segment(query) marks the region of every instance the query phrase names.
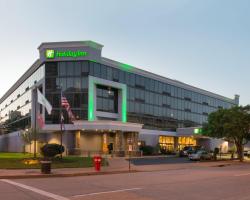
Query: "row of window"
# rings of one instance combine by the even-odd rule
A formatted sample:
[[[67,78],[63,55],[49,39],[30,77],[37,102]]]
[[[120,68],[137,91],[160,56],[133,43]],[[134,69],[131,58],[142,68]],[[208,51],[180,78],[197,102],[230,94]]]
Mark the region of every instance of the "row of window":
[[[200,103],[205,105],[206,104],[217,108],[219,107],[223,107],[227,108],[231,106],[234,102],[233,101],[216,99],[212,97],[188,90],[181,88],[155,80],[138,75],[131,72],[127,72],[122,70],[123,69],[118,69],[97,63],[89,61],[83,61],[79,62],[58,62],[58,64],[54,63],[48,63],[46,70],[47,70],[46,77],[65,77],[76,76],[81,77],[90,75],[101,78],[105,79],[119,82],[127,84],[127,86],[132,87],[138,88],[160,94],[167,95],[184,99],[191,101]]]
[[[201,113],[195,113],[190,111],[192,110],[180,110],[157,106],[144,104],[135,102],[130,102],[129,100],[128,107],[128,112],[131,113],[146,115],[148,115],[158,117],[165,117],[172,118],[178,120],[189,120],[194,122],[198,124],[201,124],[207,121],[207,117],[208,113],[204,112],[200,114]]]
[[[16,90],[3,101],[0,106],[0,110],[1,112],[5,110],[8,110],[4,112],[8,112],[14,109],[15,110],[12,106],[12,108],[7,108],[10,106],[17,101],[18,101],[18,103],[15,103],[21,106],[24,104],[21,102],[19,103],[19,101],[23,101],[18,98],[22,97],[25,93],[29,92],[29,89],[37,82],[44,78],[44,66],[41,66],[40,68],[35,71],[37,72],[35,72],[19,86]],[[24,101],[29,100],[30,100],[29,94],[26,100],[24,100]]]

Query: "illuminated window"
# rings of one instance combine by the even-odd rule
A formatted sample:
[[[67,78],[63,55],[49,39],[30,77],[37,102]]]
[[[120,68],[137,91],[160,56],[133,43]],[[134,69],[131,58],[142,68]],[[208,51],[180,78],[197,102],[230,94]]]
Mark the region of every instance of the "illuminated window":
[[[168,136],[159,136],[159,144],[161,148],[165,150],[170,152],[174,151],[174,137]]]

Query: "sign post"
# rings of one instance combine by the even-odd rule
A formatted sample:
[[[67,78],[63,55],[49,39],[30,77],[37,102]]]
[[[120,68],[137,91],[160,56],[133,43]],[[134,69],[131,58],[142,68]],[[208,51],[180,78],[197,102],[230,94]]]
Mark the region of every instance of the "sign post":
[[[129,158],[129,172],[131,169],[131,153],[133,149],[132,143],[132,139],[130,138],[128,138],[128,144]]]

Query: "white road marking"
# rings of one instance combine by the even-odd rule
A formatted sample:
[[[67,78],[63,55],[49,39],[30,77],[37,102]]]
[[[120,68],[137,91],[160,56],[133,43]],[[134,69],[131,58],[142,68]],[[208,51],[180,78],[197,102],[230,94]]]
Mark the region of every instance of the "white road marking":
[[[143,188],[131,188],[127,189],[123,189],[110,191],[101,192],[91,193],[76,195],[72,196],[72,198],[82,197],[86,196],[90,196],[103,194],[112,193],[122,192],[129,191],[137,190],[141,190]]]
[[[237,177],[242,176],[246,176],[250,175],[250,173],[247,173],[243,174],[239,174],[233,175]]]
[[[57,200],[69,200],[69,199],[55,194],[41,190],[33,187],[29,186],[19,183],[9,180],[5,179],[0,179],[3,182],[11,184],[31,191],[47,197]]]

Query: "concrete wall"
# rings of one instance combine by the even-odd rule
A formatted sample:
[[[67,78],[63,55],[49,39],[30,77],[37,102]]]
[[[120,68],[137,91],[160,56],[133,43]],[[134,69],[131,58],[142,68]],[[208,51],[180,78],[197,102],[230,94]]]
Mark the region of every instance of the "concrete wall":
[[[0,151],[3,152],[23,152],[23,146],[24,144],[20,135],[20,133],[18,130],[17,132],[13,132],[5,135],[0,135]]]
[[[89,133],[87,132],[83,132],[85,133],[81,133],[80,140],[80,148],[83,152],[86,151],[90,151],[95,152],[102,151],[102,134],[95,133],[93,132]]]
[[[0,135],[0,152],[23,152],[24,148],[24,143],[22,140],[21,134],[18,130],[17,132],[13,132],[5,135]],[[39,141],[37,144],[37,151],[39,152],[42,145],[46,143],[55,143],[60,144],[60,133],[40,133],[39,136]],[[63,135],[63,146],[64,144],[66,150],[75,148],[75,140],[74,133],[72,132],[64,132]],[[34,150],[34,144],[33,141],[31,145],[26,145],[25,147],[25,151],[28,152],[33,152]]]
[[[210,138],[199,138],[197,141],[197,145],[202,146],[207,150],[212,150],[212,151],[216,148],[221,148],[221,152],[223,153],[227,153],[229,148],[228,142],[224,140],[220,139]]]

